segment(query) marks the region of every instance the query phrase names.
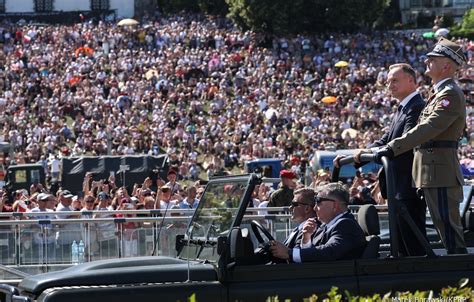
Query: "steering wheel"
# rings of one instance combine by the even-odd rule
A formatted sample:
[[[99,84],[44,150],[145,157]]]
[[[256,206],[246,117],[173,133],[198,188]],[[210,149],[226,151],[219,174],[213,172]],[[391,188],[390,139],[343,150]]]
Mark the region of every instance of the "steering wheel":
[[[263,245],[269,242],[269,241],[273,241],[274,239],[270,232],[257,221],[256,220],[252,220],[251,223],[251,227],[253,232],[259,243]],[[267,240],[264,240],[264,239],[261,235],[262,232],[265,236]]]

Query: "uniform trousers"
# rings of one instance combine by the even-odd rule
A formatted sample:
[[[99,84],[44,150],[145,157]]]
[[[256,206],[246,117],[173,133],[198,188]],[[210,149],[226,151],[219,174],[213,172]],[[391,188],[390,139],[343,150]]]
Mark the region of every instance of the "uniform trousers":
[[[454,187],[423,188],[424,196],[434,224],[449,255],[450,254],[462,254],[467,253],[461,221],[460,214],[459,205],[463,198],[463,194],[462,187]]]

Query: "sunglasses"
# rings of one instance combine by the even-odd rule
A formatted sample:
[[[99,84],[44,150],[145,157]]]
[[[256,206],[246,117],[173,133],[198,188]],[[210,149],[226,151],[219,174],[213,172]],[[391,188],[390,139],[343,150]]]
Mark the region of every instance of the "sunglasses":
[[[315,197],[315,200],[317,204],[319,204],[325,201],[327,201],[336,202],[337,200],[325,197],[317,197],[319,196]]]
[[[297,207],[301,205],[303,205],[310,206],[307,204],[295,201],[292,201],[290,205],[290,207]]]

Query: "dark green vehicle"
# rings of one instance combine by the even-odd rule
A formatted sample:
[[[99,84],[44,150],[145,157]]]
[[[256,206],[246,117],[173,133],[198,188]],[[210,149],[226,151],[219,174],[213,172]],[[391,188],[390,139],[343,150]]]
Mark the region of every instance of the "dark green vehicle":
[[[163,257],[149,257],[107,260],[87,263],[61,271],[28,277],[22,280],[17,287],[2,285],[3,301],[83,302],[126,301],[186,301],[194,293],[197,301],[263,301],[270,296],[278,295],[281,300],[288,298],[298,301],[313,294],[325,293],[333,286],[348,290],[354,294],[362,294],[395,290],[438,289],[446,285],[455,284],[464,277],[474,280],[474,255],[459,255],[437,256],[426,241],[427,256],[397,258],[391,245],[383,254],[379,252],[380,243],[377,211],[369,206],[360,209],[358,217],[367,236],[367,246],[360,258],[355,260],[331,261],[296,264],[288,263],[272,264],[265,244],[272,239],[270,234],[247,208],[254,187],[263,181],[256,174],[247,175],[217,178],[210,181],[185,234],[178,235],[176,247],[179,253],[177,258]],[[392,194],[389,181],[388,194],[390,199]],[[386,168],[391,169],[385,160]]]

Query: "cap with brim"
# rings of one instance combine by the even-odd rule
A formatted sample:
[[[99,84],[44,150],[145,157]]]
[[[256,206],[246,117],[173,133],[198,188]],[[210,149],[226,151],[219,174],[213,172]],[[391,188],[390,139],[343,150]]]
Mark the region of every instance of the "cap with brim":
[[[72,198],[74,195],[73,196],[69,190],[64,190],[61,192],[61,196],[65,197],[66,198]]]
[[[171,190],[171,187],[167,185],[162,186],[161,189],[160,187],[161,191]]]
[[[465,56],[462,50],[462,47],[457,44],[446,39],[441,39],[435,46],[433,50],[425,56],[432,57],[446,57],[452,59],[455,63],[459,65],[463,65],[467,61]]]
[[[108,198],[108,194],[104,192],[100,192],[98,195],[99,200],[100,199],[104,199]]]
[[[47,201],[49,198],[49,194],[44,193],[40,193],[39,195],[38,193],[37,200],[40,201]]]

